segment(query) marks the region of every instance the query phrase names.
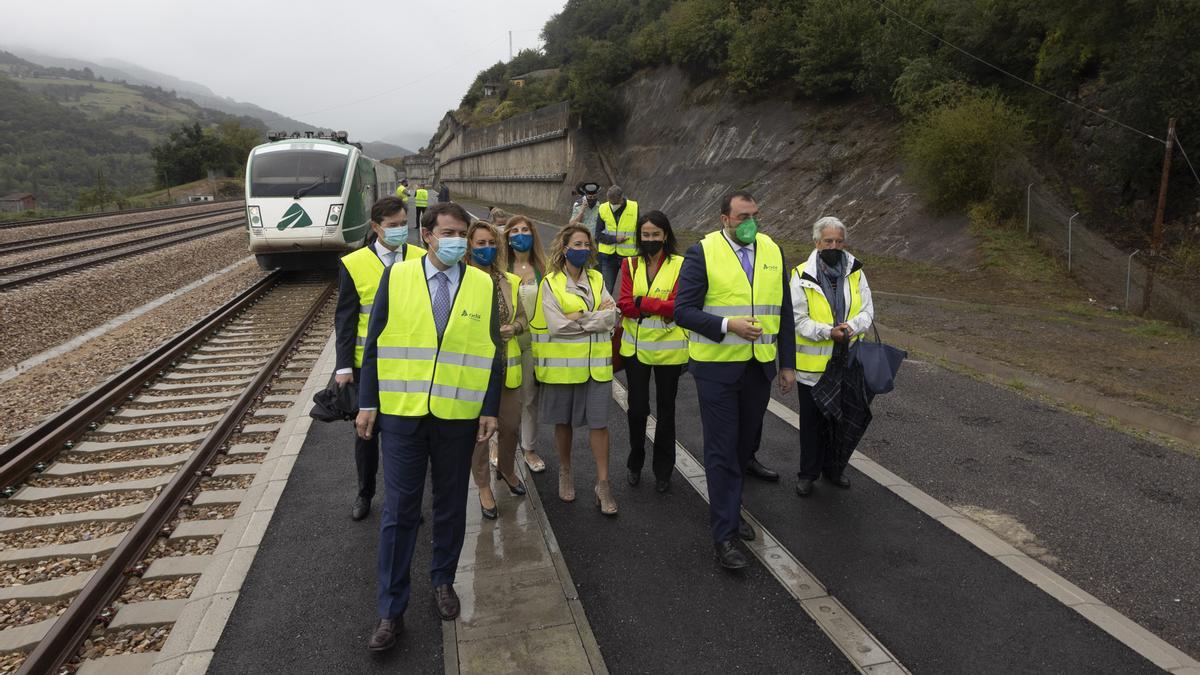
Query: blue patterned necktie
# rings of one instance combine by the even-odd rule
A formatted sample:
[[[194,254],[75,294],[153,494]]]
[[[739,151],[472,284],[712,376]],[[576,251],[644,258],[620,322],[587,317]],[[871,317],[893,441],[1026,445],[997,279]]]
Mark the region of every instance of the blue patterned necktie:
[[[391,251],[386,254],[385,261],[385,266],[389,267],[393,265],[396,259],[397,251]]]
[[[748,280],[752,285],[754,273],[753,264],[749,249],[745,247],[741,247],[737,252],[742,266]]]
[[[451,303],[449,293],[449,280],[444,272],[438,272],[433,278],[437,283],[437,287],[432,300],[432,305],[436,327],[439,339],[443,336],[448,320],[451,307]]]

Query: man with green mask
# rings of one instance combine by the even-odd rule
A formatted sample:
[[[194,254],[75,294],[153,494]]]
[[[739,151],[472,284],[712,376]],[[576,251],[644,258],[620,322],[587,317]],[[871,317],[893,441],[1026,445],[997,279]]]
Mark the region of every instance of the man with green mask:
[[[740,191],[724,196],[721,205],[722,230],[711,233],[687,251],[679,277],[674,316],[679,327],[689,330],[689,370],[695,378],[700,408],[711,527],[718,562],[727,569],[741,569],[749,564],[744,554],[733,545],[736,537],[750,542],[757,537],[752,527],[740,518],[742,481],[757,448],[758,435],[770,397],[770,384],[778,372],[780,391],[789,393],[795,384],[795,338],[787,271],[780,249],[771,238],[758,232],[758,206],[752,194]]]

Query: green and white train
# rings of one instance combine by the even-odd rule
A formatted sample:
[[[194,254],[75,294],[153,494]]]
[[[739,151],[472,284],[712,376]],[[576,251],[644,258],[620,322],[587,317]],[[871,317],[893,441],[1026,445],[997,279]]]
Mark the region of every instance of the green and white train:
[[[370,208],[378,198],[394,194],[399,176],[394,168],[364,156],[359,145],[348,143],[345,131],[327,135],[304,131],[304,133],[270,133],[268,143],[257,146],[251,151],[247,161],[245,186],[249,247],[262,269],[309,269],[335,266],[338,257],[363,245],[369,232]]]

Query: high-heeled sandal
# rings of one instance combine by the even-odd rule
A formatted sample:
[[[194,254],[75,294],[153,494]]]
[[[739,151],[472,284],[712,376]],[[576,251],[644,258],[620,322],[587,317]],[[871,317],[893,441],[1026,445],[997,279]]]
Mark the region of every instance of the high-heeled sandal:
[[[596,505],[604,515],[610,516],[618,514],[618,507],[612,495],[611,486],[608,480],[598,481],[594,490],[596,498]]]
[[[570,468],[560,466],[559,473],[559,494],[560,500],[569,503],[575,501],[575,492],[573,482],[573,476]]]

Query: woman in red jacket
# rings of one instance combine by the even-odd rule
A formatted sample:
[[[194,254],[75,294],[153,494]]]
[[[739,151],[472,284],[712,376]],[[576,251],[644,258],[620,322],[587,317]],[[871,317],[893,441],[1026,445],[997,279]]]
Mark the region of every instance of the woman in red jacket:
[[[674,322],[674,303],[683,256],[676,254],[677,242],[668,218],[659,210],[640,215],[637,227],[637,256],[626,258],[622,265],[618,306],[623,316],[623,333],[620,352],[624,359],[628,385],[628,417],[630,445],[628,482],[632,486],[639,484],[645,459],[646,423],[650,411],[649,398],[650,378],[654,377],[656,388],[657,417],[652,466],[656,481],[656,490],[661,493],[668,491],[675,461],[675,402],[679,378],[688,358],[686,333]]]

